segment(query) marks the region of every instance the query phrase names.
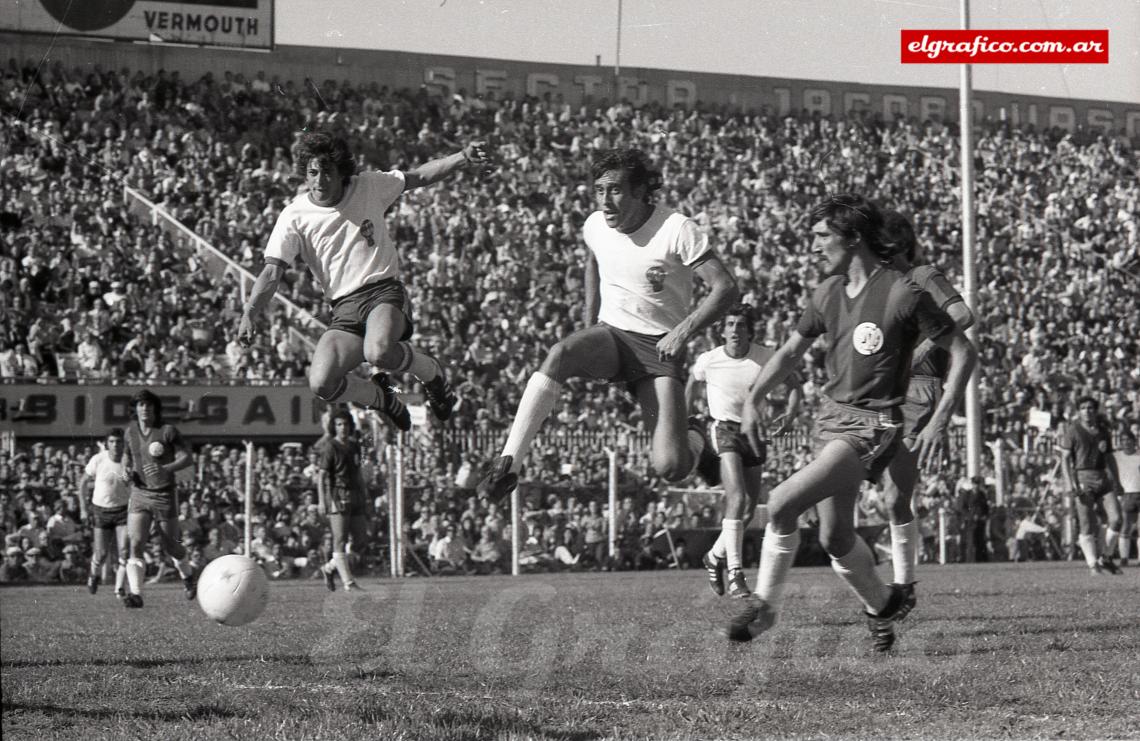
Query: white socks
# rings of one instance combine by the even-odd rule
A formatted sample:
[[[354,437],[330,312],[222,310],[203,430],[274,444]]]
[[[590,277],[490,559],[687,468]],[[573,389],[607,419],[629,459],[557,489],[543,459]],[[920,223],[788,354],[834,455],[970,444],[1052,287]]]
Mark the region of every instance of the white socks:
[[[1083,534],[1078,537],[1078,542],[1087,565],[1091,568],[1094,567],[1097,561],[1097,539],[1095,535],[1089,534]]]
[[[512,457],[511,472],[518,473],[522,465],[522,461],[540,427],[553,410],[561,392],[562,384],[540,372],[536,372],[530,378],[524,391],[506,443],[501,455]]]
[[[1121,538],[1121,532],[1109,529],[1106,532],[1104,553],[1107,557],[1111,557],[1117,551],[1119,542]]]
[[[725,549],[726,566],[729,571],[742,568],[742,561],[743,521],[738,519],[723,519],[722,524],[722,531],[720,539]]]
[[[141,594],[141,590],[145,577],[145,565],[142,559],[128,559],[125,569],[130,593],[138,595]]]
[[[918,529],[916,519],[900,525],[891,524],[890,528],[893,572],[895,584],[912,584],[915,580],[915,576],[918,548]]]
[[[849,586],[864,604],[870,614],[878,614],[886,607],[891,591],[879,578],[876,573],[873,554],[864,540],[856,535],[854,546],[849,553],[841,557],[832,557],[831,564],[833,569]]]
[[[1122,534],[1118,543],[1118,551],[1120,559],[1127,561],[1130,557],[1131,537],[1131,533],[1126,534]]]
[[[798,528],[789,534],[776,534],[769,528],[764,537],[762,543],[760,564],[755,585],[754,593],[768,604],[776,612],[782,600],[785,582],[800,545],[800,537]]]
[[[336,570],[341,578],[343,584],[353,583],[354,579],[347,562],[347,554],[343,552],[334,552],[332,555],[332,560]]]
[[[127,579],[127,569],[124,563],[121,562],[117,567],[115,574],[115,590],[120,593],[125,591],[125,587]]]

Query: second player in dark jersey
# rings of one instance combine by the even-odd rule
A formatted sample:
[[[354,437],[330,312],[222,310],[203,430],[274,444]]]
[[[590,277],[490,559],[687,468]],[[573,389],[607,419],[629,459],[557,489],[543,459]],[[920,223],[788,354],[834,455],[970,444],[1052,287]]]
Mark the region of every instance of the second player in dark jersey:
[[[931,298],[890,265],[891,254],[881,241],[882,217],[876,205],[857,195],[832,196],[812,211],[812,252],[823,260],[828,277],[814,292],[796,330],[766,366],[752,388],[742,414],[742,428],[756,447],[761,437],[759,403],[793,369],[818,336],[827,334],[829,379],[815,428],[816,458],[772,490],[769,499],[769,517],[754,594],[745,600],[728,627],[729,638],[745,642],[774,625],[785,582],[799,545],[799,515],[815,505],[820,517],[820,543],[831,556],[833,568],[863,602],[875,650],[886,651],[895,643],[894,622],[904,617],[913,605],[913,592],[904,585],[886,586],[876,574],[873,554],[854,529],[854,510],[863,478],[875,478],[889,462],[901,429],[901,405],[905,396],[913,350],[923,335],[950,351],[951,363],[946,392],[928,424],[914,442],[920,463],[932,460],[954,406],[961,397],[977,355],[970,342]]]

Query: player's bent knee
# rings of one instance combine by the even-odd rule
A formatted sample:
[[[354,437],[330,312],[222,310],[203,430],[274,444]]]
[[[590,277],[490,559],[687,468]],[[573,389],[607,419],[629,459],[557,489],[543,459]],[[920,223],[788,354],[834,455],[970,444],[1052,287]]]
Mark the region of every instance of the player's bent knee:
[[[391,370],[402,364],[404,350],[394,341],[385,338],[366,342],[363,349],[363,353],[366,361],[374,366],[387,370]]]

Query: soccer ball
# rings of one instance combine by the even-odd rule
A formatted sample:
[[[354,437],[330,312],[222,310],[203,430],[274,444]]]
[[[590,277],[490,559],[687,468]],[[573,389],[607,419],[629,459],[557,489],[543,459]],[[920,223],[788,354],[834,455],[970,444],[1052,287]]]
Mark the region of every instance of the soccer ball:
[[[153,441],[148,447],[148,451],[151,457],[156,458],[160,458],[165,452],[165,447],[163,443],[159,441]]]
[[[226,555],[212,561],[206,566],[199,577],[197,587],[197,600],[206,615],[221,624],[228,626],[240,626],[252,622],[265,610],[269,596],[268,580],[261,566],[251,559],[241,555]]]

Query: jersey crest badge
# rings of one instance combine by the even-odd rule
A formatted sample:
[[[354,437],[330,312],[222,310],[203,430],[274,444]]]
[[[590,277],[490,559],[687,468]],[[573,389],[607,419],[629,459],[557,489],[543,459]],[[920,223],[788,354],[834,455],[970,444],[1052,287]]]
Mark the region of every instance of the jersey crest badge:
[[[656,293],[663,290],[666,276],[666,271],[662,268],[658,266],[651,266],[646,272],[645,277],[651,286],[652,292]]]
[[[853,345],[856,351],[863,355],[871,355],[879,351],[883,347],[884,337],[882,331],[878,326],[871,322],[865,322],[856,326],[853,333],[852,338]]]
[[[374,223],[369,219],[365,219],[361,225],[360,229],[360,233],[366,240],[370,247],[375,247],[376,245],[374,238]]]

